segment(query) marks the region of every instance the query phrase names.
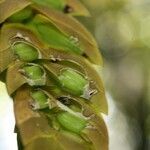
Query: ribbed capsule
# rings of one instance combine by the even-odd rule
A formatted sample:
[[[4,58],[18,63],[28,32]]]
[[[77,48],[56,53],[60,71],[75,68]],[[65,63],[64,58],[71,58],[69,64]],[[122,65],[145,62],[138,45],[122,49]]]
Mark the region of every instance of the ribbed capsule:
[[[40,58],[39,54],[40,55],[37,49],[27,43],[21,42],[15,42],[17,43],[13,44],[12,48],[14,55],[16,55],[18,58],[19,59],[23,61],[29,62],[32,61],[39,59]]]
[[[63,127],[67,130],[71,131],[72,132],[78,133],[82,132],[82,130],[86,127],[87,121],[83,118],[78,117],[68,112],[62,112],[60,113],[56,116],[58,121],[62,126]]]
[[[6,84],[8,91],[8,92],[10,95],[12,94],[23,85],[26,84],[30,85],[31,86],[42,86],[46,84],[46,73],[44,69],[40,66],[35,64],[28,63],[30,64],[22,63],[24,62],[14,61],[7,70],[6,77]]]
[[[39,90],[37,91],[31,92],[31,96],[33,100],[31,103],[32,106],[34,110],[38,110],[42,109],[47,108],[49,107],[48,100],[48,95],[45,95],[47,94],[43,91]]]
[[[36,64],[30,63],[28,64],[26,64],[23,66],[18,70],[24,77],[27,81],[27,83],[31,86],[40,86],[45,85],[46,81],[46,75],[45,70],[42,68],[43,67]]]
[[[72,69],[64,69],[66,70],[61,70],[59,77],[58,77],[61,83],[62,88],[63,88],[70,93],[73,93],[75,95],[79,95],[79,96],[83,94],[84,92],[84,91],[88,85],[88,81],[79,73],[76,71]]]

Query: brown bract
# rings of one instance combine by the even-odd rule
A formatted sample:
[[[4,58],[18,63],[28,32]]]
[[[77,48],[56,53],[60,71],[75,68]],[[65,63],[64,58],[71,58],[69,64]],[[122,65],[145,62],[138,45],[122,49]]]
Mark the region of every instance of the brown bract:
[[[81,16],[88,16],[89,18],[90,14],[89,12],[86,8],[80,1],[76,0],[66,0],[66,9],[67,13],[72,14],[70,15]]]
[[[30,5],[32,3],[28,0],[5,0],[1,2],[0,3],[0,23],[2,23],[8,18],[15,13]]]

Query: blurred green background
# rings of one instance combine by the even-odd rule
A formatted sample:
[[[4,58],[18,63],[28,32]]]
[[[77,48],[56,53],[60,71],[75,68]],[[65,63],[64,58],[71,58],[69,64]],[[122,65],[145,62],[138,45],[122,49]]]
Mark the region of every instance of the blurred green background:
[[[150,150],[150,0],[82,0],[91,12],[92,17],[84,19],[80,18],[87,27],[95,36],[97,40],[104,59],[104,63],[103,76],[108,97],[110,111],[107,120],[109,130],[110,140],[110,150]]]

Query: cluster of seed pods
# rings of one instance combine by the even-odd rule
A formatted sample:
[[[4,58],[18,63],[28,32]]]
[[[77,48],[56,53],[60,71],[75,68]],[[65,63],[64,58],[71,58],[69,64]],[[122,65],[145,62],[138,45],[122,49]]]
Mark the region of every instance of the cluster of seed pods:
[[[14,98],[14,107],[16,122],[16,130],[18,134],[18,145],[19,149],[32,150],[55,150],[60,149],[72,150],[76,149],[83,150],[108,150],[108,138],[107,129],[102,117],[101,113],[107,114],[108,108],[103,85],[100,75],[96,69],[103,66],[102,58],[98,49],[98,47],[93,37],[78,20],[73,17],[76,16],[88,16],[90,15],[86,8],[77,0],[42,0],[2,0],[0,3],[0,68],[1,80],[6,83],[8,94]]]

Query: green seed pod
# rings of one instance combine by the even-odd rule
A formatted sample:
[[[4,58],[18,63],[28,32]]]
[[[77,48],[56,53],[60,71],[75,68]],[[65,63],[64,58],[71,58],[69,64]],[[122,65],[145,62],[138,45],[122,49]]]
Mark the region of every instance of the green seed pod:
[[[20,71],[22,74],[23,72],[23,74],[28,82],[29,85],[34,86],[38,86],[45,85],[46,79],[44,70],[40,66],[33,64],[28,64],[28,65],[23,67]]]
[[[61,50],[66,51],[73,52],[81,55],[83,52],[83,50],[79,47],[78,42],[78,40],[73,38],[73,37],[66,36],[64,33],[59,30],[52,24],[47,20],[47,18],[42,15],[37,15],[29,24],[29,26],[37,35],[41,40],[49,45],[49,47],[50,47]]]
[[[26,43],[20,42],[18,42],[14,44],[13,47],[14,53],[18,56],[20,60],[26,61],[30,62],[28,61],[33,61],[39,58],[39,53],[37,49],[30,45]]]
[[[49,107],[48,98],[48,97],[44,91],[38,90],[39,91],[35,91],[31,93],[31,98],[32,96],[33,102],[30,104],[32,105],[34,110],[39,109],[43,109]]]
[[[22,69],[24,70],[26,75],[30,78],[34,80],[41,78],[43,76],[43,72],[41,68],[37,66],[27,66]]]
[[[33,13],[31,9],[30,8],[26,8],[12,15],[9,19],[9,21],[14,22],[21,22],[26,20],[32,17]]]
[[[86,126],[87,121],[83,118],[78,117],[68,112],[61,112],[63,113],[59,113],[57,116],[57,119],[58,121],[62,126],[63,127],[68,130],[72,132],[79,133],[83,130]]]
[[[63,89],[75,95],[81,95],[85,92],[84,91],[88,85],[88,81],[81,75],[72,69],[68,69],[66,70],[62,70],[61,75],[58,77],[62,85],[62,88],[65,88]]]

